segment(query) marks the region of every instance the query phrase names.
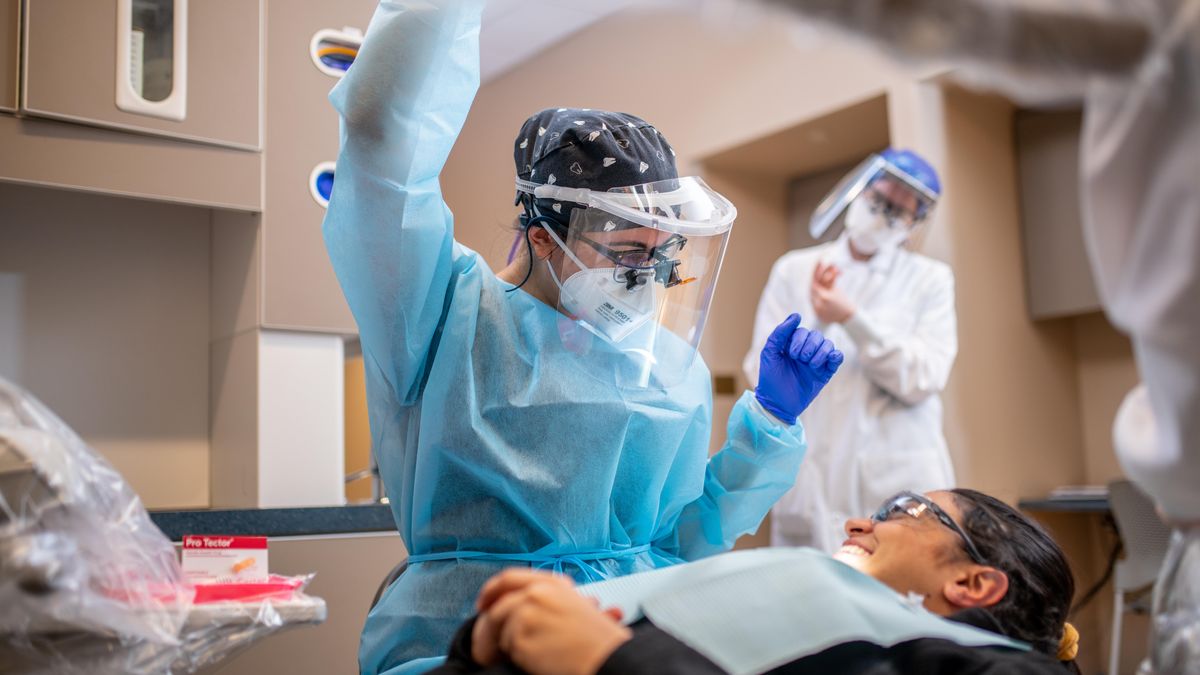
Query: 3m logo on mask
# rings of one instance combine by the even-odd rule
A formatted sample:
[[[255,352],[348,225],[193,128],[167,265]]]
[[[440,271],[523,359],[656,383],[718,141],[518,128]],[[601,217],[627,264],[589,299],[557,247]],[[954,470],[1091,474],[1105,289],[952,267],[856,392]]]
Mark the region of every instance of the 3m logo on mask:
[[[596,309],[598,314],[612,323],[618,325],[624,325],[632,323],[633,319],[630,315],[614,306],[611,302],[604,302]]]

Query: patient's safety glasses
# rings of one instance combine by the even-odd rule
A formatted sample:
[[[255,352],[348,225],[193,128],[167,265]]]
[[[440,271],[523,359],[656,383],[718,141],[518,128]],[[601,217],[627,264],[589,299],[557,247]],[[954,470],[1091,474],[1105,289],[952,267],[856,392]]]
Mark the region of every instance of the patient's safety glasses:
[[[977,564],[986,565],[986,561],[966,532],[942,509],[934,502],[924,496],[911,492],[906,491],[898,494],[885,502],[871,517],[872,521],[878,523],[889,521],[904,516],[919,519],[930,513],[943,524],[954,532],[963,540],[966,551],[971,559]]]

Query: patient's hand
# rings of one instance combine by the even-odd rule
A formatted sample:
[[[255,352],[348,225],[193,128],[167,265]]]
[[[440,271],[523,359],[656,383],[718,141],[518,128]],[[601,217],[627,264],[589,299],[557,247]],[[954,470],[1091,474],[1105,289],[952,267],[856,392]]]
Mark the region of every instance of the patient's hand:
[[[631,631],[619,623],[621,613],[615,609],[600,611],[594,600],[578,595],[571,580],[559,575],[525,569],[509,569],[495,576],[483,587],[477,605],[479,612],[472,637],[472,656],[477,663],[487,666],[497,663],[504,655],[532,675],[592,675],[618,647],[632,637]]]

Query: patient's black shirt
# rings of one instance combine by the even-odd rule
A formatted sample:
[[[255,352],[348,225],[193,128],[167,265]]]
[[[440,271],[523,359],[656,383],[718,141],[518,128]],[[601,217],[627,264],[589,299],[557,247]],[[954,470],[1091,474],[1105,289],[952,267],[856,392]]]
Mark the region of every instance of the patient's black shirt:
[[[966,647],[945,639],[922,638],[886,647],[867,642],[851,642],[837,645],[816,654],[803,657],[769,671],[772,675],[959,675],[1062,675],[1068,671],[1065,665],[1045,655],[997,647]],[[644,619],[631,626],[633,638],[617,649],[600,669],[599,675],[717,675],[726,672],[702,655]],[[471,652],[472,618],[455,635],[446,664],[431,672],[441,675],[480,673],[488,675],[519,675],[525,672],[510,662],[485,669],[472,661]],[[989,613],[977,610],[967,610],[947,618],[995,632],[1003,633]]]

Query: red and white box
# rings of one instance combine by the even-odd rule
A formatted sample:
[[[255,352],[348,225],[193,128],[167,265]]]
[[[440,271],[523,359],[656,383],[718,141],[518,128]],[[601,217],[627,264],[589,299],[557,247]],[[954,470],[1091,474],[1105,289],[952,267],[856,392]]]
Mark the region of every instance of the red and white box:
[[[182,550],[182,568],[186,578],[195,584],[259,581],[268,579],[268,548],[267,537],[250,536],[194,535],[184,535]]]

